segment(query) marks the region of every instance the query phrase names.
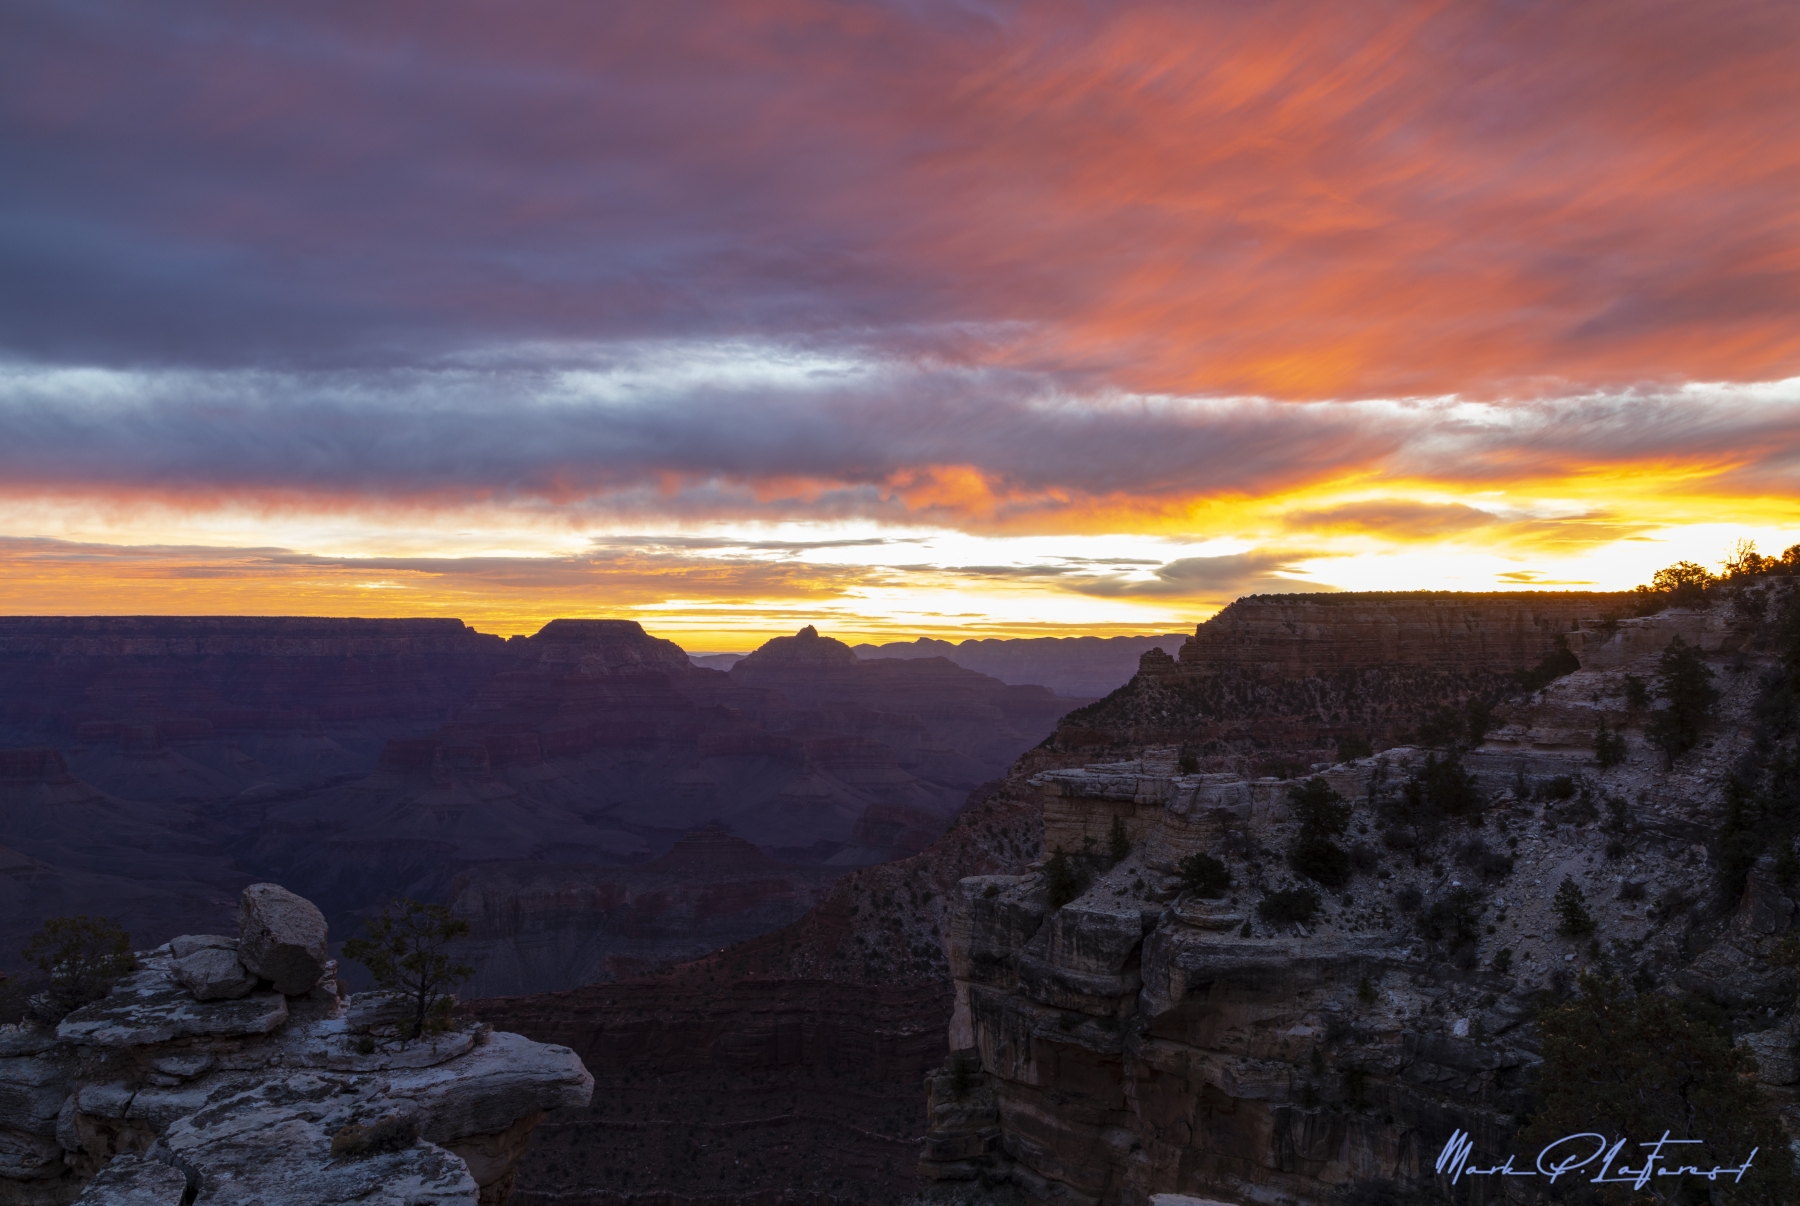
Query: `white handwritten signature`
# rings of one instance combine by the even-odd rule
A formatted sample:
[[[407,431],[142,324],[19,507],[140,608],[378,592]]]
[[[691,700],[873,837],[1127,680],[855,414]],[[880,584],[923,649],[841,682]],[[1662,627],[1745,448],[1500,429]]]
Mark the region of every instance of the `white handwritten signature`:
[[[1740,1166],[1703,1169],[1693,1166],[1658,1166],[1667,1148],[1703,1142],[1695,1139],[1674,1140],[1666,1130],[1659,1140],[1636,1145],[1650,1149],[1637,1169],[1621,1162],[1615,1170],[1613,1165],[1628,1142],[1624,1137],[1614,1141],[1596,1133],[1578,1133],[1565,1136],[1544,1147],[1537,1156],[1534,1170],[1513,1168],[1514,1157],[1509,1155],[1504,1163],[1485,1168],[1468,1164],[1474,1145],[1469,1133],[1456,1129],[1437,1159],[1436,1173],[1450,1176],[1453,1185],[1464,1176],[1546,1176],[1551,1182],[1601,1161],[1597,1174],[1589,1180],[1594,1184],[1629,1184],[1640,1190],[1654,1177],[1693,1175],[1713,1181],[1729,1175],[1735,1183],[1742,1179],[1760,1149],[1754,1149]],[[1669,1152],[1668,1159],[1674,1159],[1677,1153]]]

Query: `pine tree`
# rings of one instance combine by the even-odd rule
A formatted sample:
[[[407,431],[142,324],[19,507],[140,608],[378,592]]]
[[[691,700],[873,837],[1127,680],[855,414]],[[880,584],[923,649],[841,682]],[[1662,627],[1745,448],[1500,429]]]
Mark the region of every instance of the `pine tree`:
[[[1553,898],[1553,908],[1559,916],[1558,933],[1566,937],[1578,937],[1590,934],[1595,930],[1595,923],[1586,906],[1585,892],[1571,878],[1565,877]]]
[[[1646,738],[1664,752],[1667,765],[1698,743],[1702,729],[1718,696],[1698,646],[1688,644],[1677,635],[1661,656],[1657,691],[1668,700],[1668,706],[1655,712],[1646,730]]]

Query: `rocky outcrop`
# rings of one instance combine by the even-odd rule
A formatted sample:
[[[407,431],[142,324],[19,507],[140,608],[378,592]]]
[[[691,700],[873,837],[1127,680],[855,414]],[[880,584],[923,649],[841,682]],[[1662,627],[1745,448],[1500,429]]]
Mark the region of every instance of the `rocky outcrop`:
[[[328,948],[328,930],[324,917],[314,904],[275,884],[259,883],[247,886],[241,896],[237,956],[247,970],[271,982],[276,991],[293,996],[309,989],[324,974]]]
[[[1251,596],[1236,601],[1204,623],[1181,646],[1178,658],[1184,670],[1197,673],[1247,670],[1278,678],[1312,678],[1336,670],[1399,665],[1427,667],[1461,673],[1508,672],[1529,667],[1567,641],[1568,634],[1611,621],[1630,612],[1631,595],[1606,592],[1512,592],[1480,593],[1423,591]]]
[[[101,1206],[209,1204],[322,1206],[371,1201],[497,1206],[505,1201],[531,1129],[546,1111],[587,1105],[593,1082],[573,1052],[466,1022],[407,1042],[392,1036],[378,1012],[346,1008],[331,963],[292,993],[264,986],[233,999],[203,999],[188,988],[196,958],[237,959],[252,934],[189,937],[137,955],[138,967],[102,999],[67,1015],[54,1027],[29,1022],[0,1027],[0,1201],[31,1206],[81,1201]],[[310,934],[295,934],[283,914],[308,929],[306,912],[259,884],[243,914],[255,929],[304,939],[296,945],[310,954]],[[298,962],[280,961],[277,974],[298,975]]]
[[[1720,872],[1707,842],[1725,814],[1723,781],[1758,740],[1752,726],[1775,648],[1753,616],[1727,606],[1594,628],[1569,642],[1587,665],[1531,695],[1514,686],[1482,742],[1464,755],[1485,825],[1435,823],[1407,807],[1406,783],[1446,751],[1397,746],[1272,777],[1196,765],[1181,745],[1139,746],[1132,757],[1083,767],[1043,768],[1028,778],[1041,810],[1045,848],[1062,847],[1088,877],[1073,899],[1053,908],[1042,866],[1030,873],[974,876],[960,881],[944,931],[956,992],[946,1063],[928,1078],[931,1128],[920,1172],[933,1182],[1010,1182],[1030,1198],[1063,1204],[1159,1202],[1181,1194],[1227,1201],[1327,1204],[1359,1186],[1378,1196],[1431,1191],[1435,1158],[1456,1130],[1467,1132],[1482,1163],[1499,1163],[1527,1106],[1539,1053],[1532,1017],[1585,970],[1670,986],[1716,1012],[1754,1053],[1771,1093],[1792,1094],[1796,978],[1776,948],[1800,912],[1768,857],[1750,869],[1742,899],[1723,911],[1707,911]],[[1662,755],[1641,740],[1646,715],[1628,704],[1628,676],[1655,678],[1657,655],[1676,635],[1711,652],[1718,718],[1700,747],[1666,770]],[[1350,804],[1347,883],[1329,891],[1298,873],[1287,861],[1298,827],[1290,790],[1314,774]],[[1329,719],[1317,678],[1290,678],[1288,656],[1253,630],[1232,654],[1293,690],[1239,697],[1287,723],[1271,725],[1265,749],[1300,757]],[[1397,649],[1302,627],[1293,638],[1304,650],[1335,650],[1336,673],[1454,675],[1429,631],[1410,647],[1421,661],[1348,670],[1358,648]],[[1471,638],[1472,660],[1535,659],[1536,602],[1503,621],[1502,639]],[[1168,727],[1193,732],[1197,722],[1158,676],[1142,676],[1112,704],[1169,708]],[[1230,888],[1207,900],[1185,890],[1177,869],[1184,857],[1207,854],[1232,874]],[[1596,938],[1559,934],[1554,894],[1573,881],[1584,892]],[[1302,922],[1266,907],[1279,892],[1311,887],[1317,909]],[[1592,744],[1600,722],[1627,735],[1622,762],[1600,767]],[[1396,724],[1418,725],[1440,701],[1394,702]],[[1121,831],[1130,847],[1122,859],[1107,853]],[[1471,1201],[1496,1201],[1493,1190],[1474,1185]]]

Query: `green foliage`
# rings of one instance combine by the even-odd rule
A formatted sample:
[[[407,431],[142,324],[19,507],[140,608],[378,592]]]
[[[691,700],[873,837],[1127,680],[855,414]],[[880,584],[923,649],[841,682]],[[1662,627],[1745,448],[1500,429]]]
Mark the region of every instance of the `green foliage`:
[[[1429,940],[1440,943],[1458,966],[1473,967],[1480,936],[1479,917],[1485,906],[1477,892],[1465,887],[1455,889],[1419,914],[1416,924],[1420,934]]]
[[[1654,713],[1646,730],[1646,739],[1664,752],[1669,763],[1695,745],[1718,697],[1698,647],[1686,643],[1678,635],[1661,655],[1657,692],[1668,700],[1668,706]]]
[[[1272,924],[1303,923],[1312,919],[1318,913],[1322,900],[1316,891],[1302,887],[1269,894],[1257,905],[1257,913],[1264,920]]]
[[[350,939],[343,947],[345,957],[364,964],[382,989],[407,995],[415,1006],[408,1038],[449,1028],[450,991],[473,976],[474,968],[455,962],[446,951],[450,941],[469,934],[469,923],[452,916],[448,907],[404,898],[389,901],[381,915],[364,920],[367,936]]]
[[[1366,1006],[1375,1004],[1377,997],[1375,986],[1369,976],[1363,975],[1359,980],[1356,992],[1358,1002]]]
[[[1581,937],[1594,933],[1595,923],[1586,905],[1586,894],[1572,878],[1565,877],[1553,898],[1553,909],[1559,917],[1557,932],[1566,937]]]
[[[1743,1182],[1657,1178],[1667,1201],[1732,1203],[1775,1205],[1797,1200],[1793,1163],[1774,1104],[1758,1089],[1750,1056],[1726,1035],[1688,1017],[1672,998],[1650,994],[1629,996],[1617,979],[1583,975],[1577,998],[1541,1011],[1537,1024],[1543,1051],[1531,1121],[1518,1137],[1516,1149],[1533,1152],[1567,1134],[1593,1132],[1638,1143],[1654,1141],[1667,1131],[1673,1139],[1699,1141],[1682,1147],[1670,1166],[1737,1167],[1756,1149],[1758,1154]],[[1644,1199],[1627,1185],[1593,1187],[1601,1202],[1621,1204]]]
[[[1179,860],[1177,867],[1183,889],[1203,898],[1218,898],[1233,885],[1230,871],[1222,861],[1204,853],[1198,853]]]
[[[1720,581],[1701,565],[1687,561],[1681,561],[1655,572],[1650,584],[1636,587],[1636,610],[1639,615],[1651,615],[1669,607],[1702,608],[1709,605],[1708,591]]]
[[[78,915],[48,919],[22,950],[23,957],[35,965],[47,979],[45,990],[34,1004],[34,1011],[44,1015],[43,1021],[58,1021],[72,1011],[106,996],[116,981],[136,968],[128,933],[104,917]]]
[[[1353,877],[1351,858],[1348,852],[1324,836],[1302,834],[1290,849],[1288,859],[1290,865],[1296,873],[1313,880],[1330,890],[1337,891],[1348,885]]]
[[[1491,964],[1492,970],[1498,974],[1503,975],[1509,975],[1513,957],[1513,952],[1511,948],[1502,948],[1494,957]]]
[[[1087,886],[1088,876],[1084,868],[1057,846],[1044,867],[1045,883],[1051,909],[1060,908],[1080,896]]]
[[[1566,638],[1558,635],[1556,649],[1544,657],[1534,668],[1517,672],[1516,677],[1522,687],[1528,691],[1538,691],[1556,680],[1581,669],[1579,659],[1567,646]]]
[[[1627,745],[1622,733],[1609,727],[1603,716],[1597,725],[1594,741],[1595,760],[1602,769],[1609,769],[1624,763],[1627,752]]]
[[[1402,786],[1400,809],[1388,808],[1389,819],[1417,825],[1429,834],[1446,819],[1461,819],[1472,825],[1480,825],[1482,800],[1474,777],[1463,765],[1459,757],[1453,752],[1441,757],[1435,753],[1428,754],[1423,765],[1410,775]]]
[[[1327,837],[1340,835],[1347,829],[1351,815],[1351,808],[1344,800],[1323,778],[1314,777],[1288,788],[1290,803],[1303,831]]]
[[[1109,852],[1112,860],[1115,864],[1125,859],[1131,851],[1131,844],[1122,817],[1115,814],[1112,819],[1109,835]]]
[[[1628,674],[1624,679],[1626,705],[1633,711],[1641,711],[1649,707],[1651,700],[1648,685],[1640,676]]]
[[[1366,736],[1351,734],[1338,737],[1336,744],[1336,750],[1339,761],[1348,761],[1371,756],[1374,752],[1372,744]]]
[[[1289,788],[1290,803],[1300,823],[1299,835],[1289,852],[1289,863],[1297,873],[1312,879],[1331,890],[1340,890],[1351,881],[1353,873],[1350,854],[1330,839],[1346,831],[1352,809],[1323,778],[1315,777]]]
[[[1178,756],[1178,772],[1184,775],[1197,773],[1199,768],[1199,760],[1197,754],[1189,750],[1184,749]]]

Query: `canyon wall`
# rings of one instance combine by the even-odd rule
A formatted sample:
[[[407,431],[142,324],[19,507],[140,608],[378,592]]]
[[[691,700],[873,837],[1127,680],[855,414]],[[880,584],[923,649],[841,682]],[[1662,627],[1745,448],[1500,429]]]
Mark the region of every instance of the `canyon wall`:
[[[948,1062],[928,1079],[932,1122],[920,1171],[933,1184],[1010,1184],[1033,1199],[1072,1205],[1146,1202],[1164,1192],[1230,1202],[1332,1203],[1353,1190],[1372,1202],[1447,1190],[1433,1166],[1453,1131],[1472,1136],[1477,1165],[1506,1159],[1539,1063],[1535,1011],[1566,997],[1575,974],[1592,970],[1690,995],[1756,1054],[1763,1083],[1778,1104],[1792,1100],[1795,978],[1775,947],[1798,911],[1763,857],[1740,899],[1714,909],[1724,778],[1758,742],[1759,691],[1777,667],[1777,639],[1760,605],[1610,622],[1604,597],[1506,602],[1484,632],[1482,601],[1377,597],[1246,601],[1206,624],[1177,668],[1157,660],[1120,696],[1071,717],[1059,738],[1129,756],[1077,768],[1023,768],[1042,817],[1044,848],[1069,850],[1085,883],[1057,908],[1045,867],[961,880],[945,930],[955,991]],[[1323,744],[1346,720],[1369,725],[1346,682],[1387,689],[1378,715],[1395,731],[1487,694],[1492,721],[1459,760],[1472,775],[1483,824],[1426,822],[1406,789],[1447,752],[1401,745],[1342,761]],[[1632,704],[1630,680],[1655,681],[1660,651],[1677,637],[1702,646],[1721,699],[1704,741],[1670,767],[1642,735],[1649,714]],[[1349,805],[1347,883],[1328,891],[1294,870],[1287,856],[1299,833],[1291,791],[1317,774]],[[1498,677],[1556,650],[1560,636],[1585,665],[1530,694]],[[1565,879],[1582,888],[1597,937],[1561,937],[1551,898]],[[1232,883],[1210,900],[1183,886],[1178,864],[1195,853],[1220,859]],[[1318,910],[1302,924],[1264,908],[1276,893],[1312,886]],[[1452,941],[1428,916],[1446,901],[1474,911],[1473,936]],[[1600,767],[1593,744],[1601,722],[1626,736],[1622,762]],[[1470,1203],[1500,1201],[1500,1188],[1485,1179],[1458,1187]],[[1281,777],[1258,775],[1258,759],[1315,759]],[[1108,851],[1116,825],[1128,842],[1122,858]],[[1212,742],[1209,761],[1194,758],[1195,737]],[[1143,743],[1144,732],[1177,735],[1173,744]],[[1106,716],[1125,721],[1124,731],[1099,732]],[[1469,667],[1451,655],[1467,639]]]

